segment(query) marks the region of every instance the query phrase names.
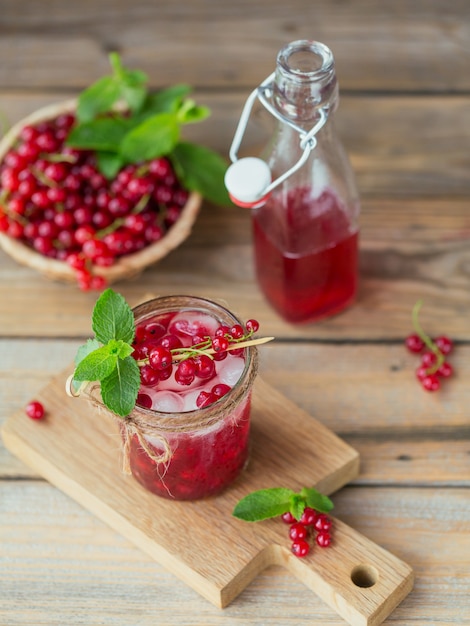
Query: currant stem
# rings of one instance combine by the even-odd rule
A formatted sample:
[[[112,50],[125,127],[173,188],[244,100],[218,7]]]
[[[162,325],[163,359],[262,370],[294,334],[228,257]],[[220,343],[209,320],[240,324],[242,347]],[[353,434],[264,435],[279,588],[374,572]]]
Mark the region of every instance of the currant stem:
[[[110,225],[96,232],[96,238],[101,239],[107,235],[115,231],[119,228],[124,225],[126,219],[122,218],[116,218]],[[137,214],[141,213],[147,204],[150,198],[150,194],[144,194],[132,210],[130,214]]]
[[[46,186],[50,188],[57,188],[58,186],[56,182],[50,178],[48,177],[41,171],[35,167],[30,168],[32,172],[36,177],[36,178]]]
[[[434,374],[441,366],[445,359],[444,355],[428,335],[423,330],[419,321],[419,312],[423,304],[423,300],[419,300],[414,306],[412,312],[413,327],[426,346],[436,355],[437,359],[436,363],[427,370],[427,374]]]
[[[172,354],[173,362],[178,362],[199,354],[203,354],[210,356],[218,353],[212,348],[202,349],[204,348],[187,347],[189,348],[177,348],[170,351]],[[225,352],[236,349],[242,349],[246,347],[263,344],[274,340],[274,337],[263,337],[261,338],[253,339],[231,344],[226,348]],[[137,364],[140,366],[147,365],[150,359],[146,358],[147,359],[137,360]],[[179,354],[175,352],[179,350]]]

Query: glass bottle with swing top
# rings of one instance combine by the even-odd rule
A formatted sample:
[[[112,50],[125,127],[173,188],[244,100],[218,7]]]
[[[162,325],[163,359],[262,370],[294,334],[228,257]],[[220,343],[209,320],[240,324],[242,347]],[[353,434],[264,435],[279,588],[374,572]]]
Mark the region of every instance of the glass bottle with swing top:
[[[348,159],[335,128],[334,115],[338,102],[338,88],[333,55],[325,45],[315,41],[301,40],[288,44],[278,52],[276,70],[247,98],[230,150],[231,164],[224,180],[234,204],[251,209],[256,273],[261,290],[272,307],[287,321],[293,323],[311,322],[339,313],[354,301],[358,284],[358,223],[360,208],[354,176]],[[276,120],[276,130],[261,157],[248,157],[239,159],[237,155],[251,110],[257,99]]]

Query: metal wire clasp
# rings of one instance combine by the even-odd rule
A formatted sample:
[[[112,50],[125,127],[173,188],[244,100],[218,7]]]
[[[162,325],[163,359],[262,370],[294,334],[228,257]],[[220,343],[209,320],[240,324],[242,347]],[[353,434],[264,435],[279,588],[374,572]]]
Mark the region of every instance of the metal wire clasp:
[[[229,155],[233,164],[239,161],[238,156],[238,151],[242,141],[254,103],[258,99],[262,104],[275,118],[291,127],[299,134],[300,146],[303,152],[298,161],[288,170],[257,193],[257,198],[253,198],[253,203],[268,196],[275,188],[283,182],[295,172],[300,169],[307,160],[311,151],[317,146],[317,141],[315,136],[327,121],[328,113],[323,109],[319,109],[319,119],[312,129],[306,131],[289,119],[285,117],[273,106],[271,102],[273,90],[272,89],[275,73],[272,73],[256,88],[252,92],[248,97],[243,108],[237,128],[230,148]],[[236,194],[231,193],[232,199],[236,202],[235,198]],[[250,204],[245,201],[241,206],[249,206]]]

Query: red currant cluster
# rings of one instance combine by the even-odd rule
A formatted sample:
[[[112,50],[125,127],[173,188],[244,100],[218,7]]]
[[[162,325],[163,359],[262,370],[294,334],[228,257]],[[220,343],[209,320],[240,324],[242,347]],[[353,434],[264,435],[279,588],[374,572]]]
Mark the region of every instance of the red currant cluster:
[[[101,275],[93,275],[93,267],[110,267],[118,257],[137,251],[159,240],[178,219],[189,194],[179,183],[169,160],[162,157],[139,165],[129,165],[123,168],[111,182],[98,171],[94,152],[69,148],[65,142],[76,118],[71,114],[63,114],[50,121],[22,127],[17,143],[5,156],[0,168],[0,231],[23,242],[44,256],[67,262],[75,271],[79,287],[84,290],[105,288],[105,281]]]
[[[289,531],[289,537],[292,541],[291,550],[294,555],[300,557],[304,557],[308,555],[310,551],[310,545],[308,541],[309,535],[314,536],[316,544],[321,547],[328,547],[331,543],[331,537],[332,519],[323,513],[320,513],[309,507],[306,506],[299,521],[289,512],[284,513],[281,517],[282,521],[290,526]]]
[[[411,334],[405,339],[405,344],[409,351],[416,354],[421,354],[421,363],[416,372],[416,376],[425,390],[430,391],[436,391],[440,389],[441,379],[451,377],[454,371],[452,366],[446,359],[453,349],[453,342],[447,336],[440,336],[435,339],[427,343],[417,334]]]
[[[244,348],[236,346],[249,339],[259,328],[258,320],[250,319],[245,323],[245,328],[240,324],[235,324],[231,327],[222,324],[216,329],[213,337],[195,335],[191,337],[192,344],[186,347],[177,335],[169,332],[165,325],[154,321],[138,326],[133,344],[134,349],[133,356],[139,364],[142,384],[148,387],[154,387],[161,381],[167,380],[173,374],[177,383],[183,386],[191,385],[196,378],[202,381],[212,379],[216,374],[215,361],[221,361],[227,357],[229,352],[236,357],[242,355]],[[210,405],[230,391],[231,387],[225,384],[220,383],[213,386],[210,391],[201,391],[195,404],[200,408]],[[139,393],[138,404],[145,407],[151,406],[151,399],[147,394]]]

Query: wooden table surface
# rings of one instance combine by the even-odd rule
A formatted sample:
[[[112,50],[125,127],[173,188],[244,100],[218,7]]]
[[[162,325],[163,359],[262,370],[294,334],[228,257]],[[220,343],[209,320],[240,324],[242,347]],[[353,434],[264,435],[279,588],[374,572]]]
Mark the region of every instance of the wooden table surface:
[[[243,318],[258,317],[263,333],[277,339],[262,351],[261,370],[263,378],[358,450],[362,458],[359,478],[334,495],[336,516],[414,567],[416,578],[414,590],[384,623],[403,626],[470,624],[470,176],[470,6],[467,0],[441,0],[412,2],[348,0],[338,3],[316,0],[218,2],[199,0],[174,3],[148,0],[67,3],[0,1],[0,112],[12,123],[41,106],[78,94],[79,90],[108,71],[107,52],[119,49],[126,64],[147,71],[153,88],[186,81],[194,86],[197,101],[212,107],[211,119],[191,129],[191,137],[226,156],[243,102],[251,89],[272,71],[277,50],[292,39],[315,38],[329,45],[335,54],[341,91],[338,126],[355,170],[362,199],[360,292],[356,305],[335,318],[300,328],[283,323],[262,299],[253,276],[249,213],[237,208],[219,208],[205,203],[190,238],[160,263],[117,288],[132,304],[148,294],[188,293],[223,300]],[[0,623],[5,626],[83,624],[138,625],[338,625],[346,623],[286,571],[276,566],[265,571],[226,609],[219,610],[0,446]],[[77,347],[90,333],[90,315],[96,296],[43,278],[0,253],[0,423],[4,421],[72,360]],[[431,335],[448,334],[457,344],[451,360],[457,374],[435,394],[423,392],[414,377],[416,358],[406,352],[402,341],[411,330],[411,310],[417,299],[423,299],[422,322]]]

